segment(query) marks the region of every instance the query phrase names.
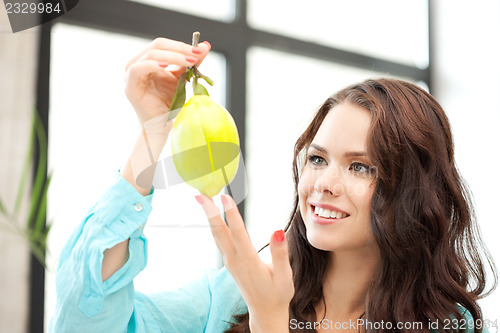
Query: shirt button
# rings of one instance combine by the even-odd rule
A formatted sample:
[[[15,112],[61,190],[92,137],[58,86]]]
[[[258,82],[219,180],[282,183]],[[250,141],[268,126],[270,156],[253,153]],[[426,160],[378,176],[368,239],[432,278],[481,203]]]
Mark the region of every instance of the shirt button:
[[[142,204],[138,203],[136,203],[134,207],[135,211],[140,212],[141,212],[143,208]]]

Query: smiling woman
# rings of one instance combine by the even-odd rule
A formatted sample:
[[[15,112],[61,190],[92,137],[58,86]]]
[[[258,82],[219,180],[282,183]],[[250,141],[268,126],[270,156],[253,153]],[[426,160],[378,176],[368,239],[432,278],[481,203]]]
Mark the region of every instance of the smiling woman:
[[[404,333],[429,331],[428,323],[439,323],[434,329],[443,332],[449,319],[466,320],[468,333],[481,331],[482,312],[476,300],[485,294],[486,266],[492,259],[484,252],[467,190],[455,167],[453,142],[447,117],[433,97],[416,85],[393,79],[368,80],[346,88],[326,100],[295,144],[293,166],[295,190],[293,210],[285,230],[275,231],[270,239],[271,264],[263,263],[251,242],[236,204],[229,195],[221,195],[225,220],[211,198],[201,194],[195,197],[205,212],[216,244],[224,261],[225,268],[208,272],[201,278],[177,290],[146,295],[135,291],[133,280],[146,267],[147,243],[143,230],[151,208],[153,174],[137,183],[138,166],[150,167],[151,159],[156,162],[169,135],[172,120],[165,125],[173,93],[186,67],[201,63],[210,51],[210,43],[202,43],[197,47],[159,37],[128,64],[125,91],[141,123],[142,131],[128,159],[112,185],[75,230],[61,254],[57,283],[58,301],[50,329],[54,332],[74,331],[75,327],[98,332],[250,332],[319,332],[345,330],[345,323],[368,323],[347,327],[347,331],[393,332],[395,326]],[[313,324],[325,321],[331,323],[327,328]],[[165,62],[177,65],[174,69],[162,66]],[[200,245],[187,238],[189,244]]]
[[[360,318],[373,323],[421,323],[425,332],[428,322],[446,323],[450,317],[482,323],[482,313],[476,301],[484,295],[487,264],[494,271],[492,260],[483,247],[468,191],[455,168],[453,141],[447,117],[433,97],[415,85],[399,80],[380,79],[370,80],[345,88],[324,102],[309,126],[296,143],[293,168],[296,193],[295,203],[287,229],[295,292],[290,304],[290,318],[298,323],[319,322],[324,319],[345,323]],[[319,210],[342,213],[340,220],[322,217],[315,212]],[[470,331],[481,332],[482,326],[467,326]],[[247,319],[239,317],[243,326]],[[485,255],[486,263],[481,260],[481,255]],[[401,329],[405,332],[416,331],[411,329]],[[235,328],[232,332],[244,331]]]

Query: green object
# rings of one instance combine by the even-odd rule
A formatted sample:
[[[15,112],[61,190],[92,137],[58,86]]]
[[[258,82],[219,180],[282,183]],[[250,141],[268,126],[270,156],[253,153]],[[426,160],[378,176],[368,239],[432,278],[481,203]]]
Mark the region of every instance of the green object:
[[[207,196],[212,197],[217,194],[232,181],[236,174],[239,162],[239,139],[237,129],[234,120],[228,111],[213,101],[209,96],[207,89],[198,82],[200,78],[206,81],[209,85],[213,85],[213,80],[201,73],[195,65],[186,69],[186,71],[179,79],[176,92],[174,96],[167,121],[176,116],[172,131],[171,141],[174,164],[177,171],[183,180]],[[185,87],[186,81],[191,81],[194,95],[185,105],[186,92]],[[200,33],[196,31],[193,35],[193,46],[197,46]],[[182,106],[181,112],[177,110]]]
[[[232,181],[236,174],[239,162],[239,139],[237,130],[234,120],[228,111],[213,101],[208,95],[195,95],[185,104],[175,120],[172,131],[171,141],[174,164],[178,173],[185,182],[194,187],[207,196],[212,197],[217,194]]]
[[[47,193],[51,178],[51,174],[47,174],[47,150],[48,142],[46,133],[40,118],[38,112],[34,111],[31,136],[29,146],[23,167],[20,183],[17,191],[14,209],[10,212],[0,198],[0,215],[5,219],[6,223],[2,223],[1,226],[22,236],[27,242],[32,253],[41,264],[45,266],[46,244],[47,238],[51,225],[45,223],[46,217],[46,211]],[[19,221],[20,210],[23,197],[24,197],[26,190],[31,190],[29,194],[29,207],[28,216],[24,223]],[[38,163],[31,188],[27,185],[33,162],[34,149],[36,141],[38,144],[40,158]]]

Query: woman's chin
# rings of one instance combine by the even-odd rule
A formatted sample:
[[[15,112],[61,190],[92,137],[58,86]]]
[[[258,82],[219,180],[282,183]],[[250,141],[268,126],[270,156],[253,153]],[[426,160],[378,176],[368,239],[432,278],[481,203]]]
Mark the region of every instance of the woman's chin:
[[[335,248],[335,242],[333,241],[331,235],[330,237],[326,234],[308,230],[306,234],[308,242],[315,248],[319,250],[326,251],[333,251]]]

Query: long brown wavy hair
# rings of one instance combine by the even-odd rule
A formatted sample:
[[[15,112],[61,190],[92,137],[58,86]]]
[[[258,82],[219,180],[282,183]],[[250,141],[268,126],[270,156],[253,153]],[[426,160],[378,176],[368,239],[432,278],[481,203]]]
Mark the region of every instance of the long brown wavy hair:
[[[347,87],[325,101],[308,127],[295,143],[293,165],[293,178],[295,185],[294,207],[285,230],[289,242],[290,258],[296,292],[289,306],[290,318],[302,323],[318,321],[314,305],[324,302],[323,285],[329,253],[315,248],[307,241],[305,225],[299,210],[297,189],[304,149],[310,144],[327,114],[337,104],[348,102],[369,110],[372,116],[368,139],[368,155],[379,172],[371,204],[370,225],[380,251],[381,261],[366,298],[365,319],[373,323],[402,323],[422,323],[422,329],[404,328],[400,332],[429,331],[428,323],[439,321],[438,331],[445,332],[445,325],[452,317],[462,323],[468,318],[463,315],[463,309],[467,310],[475,321],[480,322],[482,315],[477,300],[492,292],[497,283],[497,276],[492,258],[482,242],[474,212],[470,192],[455,167],[453,142],[448,119],[442,108],[432,96],[417,86],[404,81],[392,79],[373,79]],[[235,316],[235,323],[226,333],[250,332],[248,313]],[[486,269],[488,265],[493,273],[493,281],[490,290],[486,292]],[[290,330],[290,332],[316,332],[316,329]],[[451,324],[446,331],[459,332],[461,327],[453,329]],[[481,328],[475,325],[474,332],[481,333]],[[368,332],[383,332],[365,327]]]

